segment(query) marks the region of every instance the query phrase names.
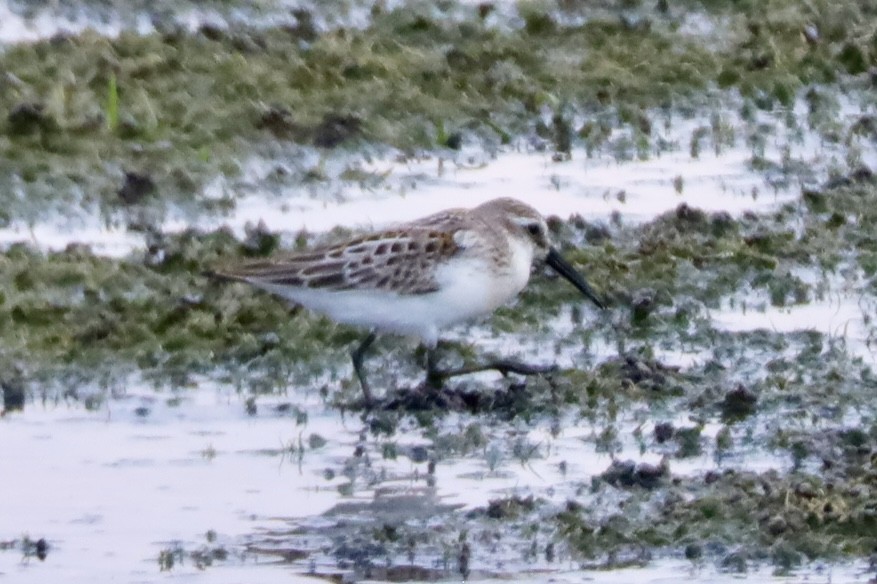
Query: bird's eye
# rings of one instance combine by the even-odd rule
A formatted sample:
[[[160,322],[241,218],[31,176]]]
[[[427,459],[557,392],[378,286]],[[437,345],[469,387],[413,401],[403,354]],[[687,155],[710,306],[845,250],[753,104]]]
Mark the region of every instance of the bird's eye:
[[[530,223],[532,224],[527,225],[527,231],[528,231],[530,235],[535,236],[533,237],[540,235],[541,231],[540,225],[535,223]]]

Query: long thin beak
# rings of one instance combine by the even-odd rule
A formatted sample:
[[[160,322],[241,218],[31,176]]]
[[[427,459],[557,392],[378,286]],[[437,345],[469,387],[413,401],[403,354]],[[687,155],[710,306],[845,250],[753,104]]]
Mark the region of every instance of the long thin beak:
[[[546,258],[546,263],[574,286],[586,297],[590,300],[597,306],[603,310],[607,307],[587,282],[582,275],[577,272],[560,254],[556,249],[551,247]]]

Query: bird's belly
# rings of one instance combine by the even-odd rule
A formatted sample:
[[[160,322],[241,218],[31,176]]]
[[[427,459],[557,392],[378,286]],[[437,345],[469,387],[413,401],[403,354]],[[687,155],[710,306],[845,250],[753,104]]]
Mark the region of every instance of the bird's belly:
[[[268,290],[301,305],[310,310],[327,316],[338,323],[376,329],[380,331],[420,337],[425,342],[431,345],[435,343],[438,330],[446,316],[443,312],[444,306],[435,300],[436,293],[416,295],[403,295],[382,290],[348,290],[332,291],[316,289],[301,289],[283,290],[265,287]]]

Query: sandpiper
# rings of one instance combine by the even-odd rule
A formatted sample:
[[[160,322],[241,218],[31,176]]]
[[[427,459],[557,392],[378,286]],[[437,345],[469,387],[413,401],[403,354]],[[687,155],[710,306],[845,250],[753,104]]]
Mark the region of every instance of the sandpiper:
[[[528,283],[533,262],[545,262],[600,308],[605,305],[584,278],[552,247],[545,219],[533,208],[514,198],[498,198],[471,209],[450,209],[415,221],[312,250],[254,262],[209,273],[219,279],[246,282],[339,322],[369,329],[368,335],[351,354],[354,370],[360,382],[367,406],[374,400],[362,366],[364,356],[379,331],[418,337],[427,349],[427,380],[433,384],[438,379],[489,368],[522,373],[534,372],[529,368],[505,360],[482,367],[440,372],[436,367],[435,351],[441,329],[490,313],[517,295]]]

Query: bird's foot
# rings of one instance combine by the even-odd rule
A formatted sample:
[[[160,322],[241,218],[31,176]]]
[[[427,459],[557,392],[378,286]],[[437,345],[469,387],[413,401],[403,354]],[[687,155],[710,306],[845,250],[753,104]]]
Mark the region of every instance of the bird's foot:
[[[509,359],[497,359],[481,364],[451,369],[444,369],[430,368],[427,372],[425,386],[440,390],[447,379],[486,371],[497,371],[506,376],[511,373],[527,376],[532,375],[542,375],[554,372],[558,369],[556,365],[532,365]]]

